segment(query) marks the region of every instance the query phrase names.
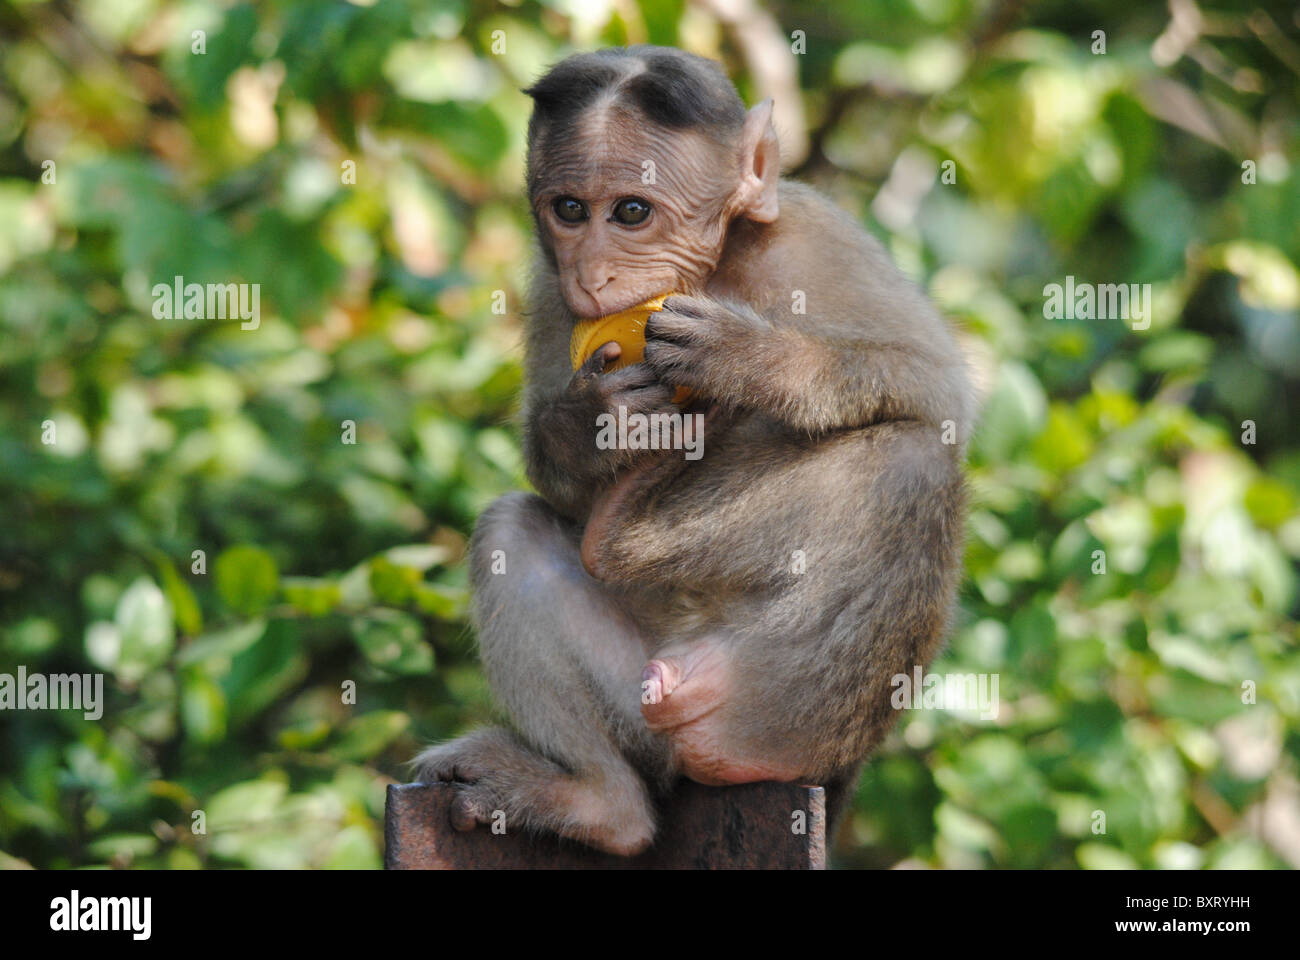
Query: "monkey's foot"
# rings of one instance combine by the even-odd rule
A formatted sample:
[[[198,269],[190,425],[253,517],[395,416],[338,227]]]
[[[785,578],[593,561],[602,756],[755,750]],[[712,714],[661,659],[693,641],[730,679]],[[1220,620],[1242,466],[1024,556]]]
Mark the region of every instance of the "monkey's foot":
[[[654,836],[653,812],[643,783],[631,768],[615,756],[621,767],[574,774],[534,752],[520,738],[503,728],[486,728],[424,751],[413,763],[422,782],[453,782],[456,791],[448,813],[452,828],[465,833],[480,824],[491,825],[494,833],[520,828],[552,831],[614,854],[629,856],[645,850]]]
[[[503,730],[486,728],[449,742],[426,749],[413,762],[421,782],[452,782],[456,784],[456,795],[450,807],[450,820],[455,830],[463,832],[471,830],[480,823],[490,823],[501,807],[500,792],[493,782],[497,764],[501,762],[503,750],[515,748],[510,734]]]
[[[494,789],[483,784],[457,784],[455,797],[451,805],[449,815],[453,828],[460,832],[472,831],[478,824],[490,824],[495,817],[504,821],[504,813],[501,809],[500,798]]]
[[[504,750],[518,749],[507,731],[491,728],[484,728],[452,741],[428,748],[411,761],[420,782],[447,782],[474,783],[489,775],[494,767],[494,758],[500,758]]]
[[[461,832],[473,830],[478,824],[505,825],[507,821],[512,825],[533,820],[533,812],[511,791],[522,783],[539,785],[554,781],[560,773],[552,764],[529,751],[512,732],[502,728],[482,728],[450,742],[430,747],[412,761],[421,782],[450,782],[455,784],[455,796],[450,806],[449,819],[454,829]]]

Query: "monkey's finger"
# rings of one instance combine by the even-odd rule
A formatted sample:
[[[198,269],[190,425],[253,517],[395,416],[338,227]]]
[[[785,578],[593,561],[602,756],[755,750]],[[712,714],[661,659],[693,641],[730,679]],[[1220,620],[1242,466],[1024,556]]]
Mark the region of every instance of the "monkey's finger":
[[[630,390],[653,386],[660,382],[652,370],[644,364],[638,363],[620,369],[602,377],[600,383],[604,391],[608,393]]]
[[[708,311],[709,300],[682,294],[676,294],[666,299],[662,308],[675,314],[690,317],[701,317]]]
[[[648,318],[645,329],[647,342],[662,342],[685,343],[697,337],[700,320],[696,316],[680,314],[665,307]]]
[[[660,380],[674,386],[682,385],[698,386],[685,381],[690,378],[686,373],[691,364],[692,350],[678,344],[665,341],[648,341],[644,356],[644,362]]]
[[[489,814],[486,805],[474,797],[469,790],[458,790],[450,806],[449,814],[453,828],[460,832],[472,831],[478,823],[487,821]]]
[[[674,388],[662,385],[647,388],[617,393],[609,398],[608,405],[613,413],[620,407],[625,407],[628,414],[648,414],[661,413],[670,415],[681,410],[672,404]]]
[[[620,406],[626,407],[629,413],[647,413],[661,410],[671,412],[669,405],[673,395],[673,388],[663,382],[646,366],[638,364],[604,376],[599,381],[598,388],[606,404],[615,409]]]
[[[431,747],[419,755],[413,762],[417,770],[417,779],[422,782],[442,782],[456,779],[454,771],[454,760],[450,759],[447,750],[443,747]]]
[[[598,347],[579,369],[576,374],[577,378],[581,380],[587,380],[602,374],[607,365],[616,361],[623,351],[621,345],[615,341],[609,341]]]

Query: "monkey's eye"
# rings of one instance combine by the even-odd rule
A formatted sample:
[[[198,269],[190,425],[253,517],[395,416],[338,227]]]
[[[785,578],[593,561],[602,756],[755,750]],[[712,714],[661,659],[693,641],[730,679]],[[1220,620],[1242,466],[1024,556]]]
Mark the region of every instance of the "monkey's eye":
[[[552,204],[553,210],[558,218],[567,223],[577,223],[588,219],[588,214],[585,205],[580,201],[572,197],[563,196],[555,199]]]
[[[612,213],[614,220],[625,225],[636,225],[644,222],[651,212],[651,207],[649,203],[639,198],[630,197],[618,200],[614,205]]]

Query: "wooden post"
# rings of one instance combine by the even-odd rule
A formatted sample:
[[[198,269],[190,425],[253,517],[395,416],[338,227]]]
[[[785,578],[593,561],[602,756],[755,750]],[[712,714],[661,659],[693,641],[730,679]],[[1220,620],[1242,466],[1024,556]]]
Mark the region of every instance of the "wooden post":
[[[684,780],[662,805],[659,833],[653,848],[633,858],[615,857],[557,837],[516,832],[496,836],[486,824],[463,834],[451,828],[448,809],[456,786],[446,783],[390,785],[387,791],[385,829],[387,869],[825,869],[825,799],[823,787],[768,782],[729,787],[706,787]]]

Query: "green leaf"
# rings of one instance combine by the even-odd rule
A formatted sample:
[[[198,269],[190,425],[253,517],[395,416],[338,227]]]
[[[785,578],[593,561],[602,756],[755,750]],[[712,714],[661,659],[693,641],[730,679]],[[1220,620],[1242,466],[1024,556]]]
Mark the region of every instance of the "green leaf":
[[[215,562],[214,573],[218,592],[228,607],[238,613],[255,616],[265,610],[275,596],[278,588],[278,571],[275,561],[266,551],[251,545],[231,547],[220,554]]]
[[[316,578],[297,577],[283,579],[282,584],[286,601],[298,611],[312,617],[321,617],[333,612],[342,604],[342,593],[339,584],[335,581]]]
[[[358,824],[343,829],[335,839],[328,858],[323,865],[325,869],[368,870],[380,869],[382,861],[374,839],[370,831]]]
[[[465,616],[469,602],[469,592],[463,588],[438,584],[420,583],[414,587],[413,601],[419,610],[445,621],[455,621]]]
[[[1139,868],[1139,864],[1131,857],[1116,847],[1100,843],[1091,842],[1082,844],[1076,849],[1076,855],[1081,866],[1089,870],[1133,870]]]
[[[191,671],[182,683],[181,706],[181,719],[187,735],[194,742],[207,744],[220,741],[226,735],[226,701],[221,689],[215,682],[205,675],[196,671]]]
[[[36,658],[55,647],[58,642],[58,628],[53,621],[42,617],[27,617],[2,632],[3,642],[0,646],[5,652],[18,659]]]
[[[196,636],[202,629],[202,619],[200,607],[191,588],[178,574],[172,563],[161,554],[156,557],[156,563],[164,591],[173,609],[176,621],[182,633]]]
[[[356,718],[347,724],[338,740],[329,749],[330,753],[344,760],[358,761],[367,760],[373,757],[408,728],[410,721],[409,715],[401,711],[375,711]]]
[[[244,624],[240,624],[204,635],[186,646],[177,656],[178,664],[185,665],[197,663],[207,660],[226,661],[245,650],[260,638],[266,629],[266,620],[256,619]],[[220,672],[225,672],[229,665],[227,661]]]
[[[119,651],[113,668],[120,677],[128,682],[137,682],[150,670],[164,663],[173,649],[174,641],[174,627],[172,609],[161,589],[148,577],[139,577],[124,592],[117,605],[114,620],[120,639]]]
[[[1138,356],[1139,362],[1144,368],[1158,373],[1179,372],[1201,372],[1214,354],[1214,344],[1210,338],[1200,334],[1178,330],[1164,334],[1143,347]]]
[[[105,836],[88,845],[88,853],[94,860],[119,860],[129,864],[134,860],[149,856],[157,850],[159,845],[157,838],[149,834],[131,834],[119,833]]]
[[[425,674],[432,671],[434,664],[433,649],[423,640],[423,629],[419,620],[407,614],[396,611],[380,609],[362,618],[355,619],[352,624],[352,631],[359,647],[369,662],[389,672],[403,674]]]
[[[371,559],[369,583],[372,593],[382,603],[392,605],[403,605],[410,601],[415,586],[422,580],[421,571],[413,567],[400,565],[391,561],[387,557],[382,556]]]
[[[1261,477],[1252,482],[1244,495],[1244,506],[1254,522],[1265,529],[1276,529],[1296,515],[1297,507],[1295,492],[1285,483],[1270,477]]]
[[[997,385],[987,401],[976,430],[974,445],[989,462],[1004,462],[1012,459],[1016,451],[1041,429],[1046,414],[1047,402],[1042,386],[1032,371],[1020,363],[1005,363],[998,374]]]
[[[253,718],[300,682],[308,673],[309,663],[299,638],[297,624],[285,621],[272,621],[259,640],[233,659],[229,672],[219,680],[229,702],[232,725],[238,727]]]
[[[1059,475],[1073,469],[1087,461],[1093,450],[1093,440],[1079,415],[1071,407],[1061,404],[1052,404],[1046,427],[1036,439],[1033,448],[1035,460],[1052,474]]]
[[[419,130],[436,139],[439,144],[469,166],[477,169],[490,168],[500,160],[509,144],[509,134],[500,118],[490,105],[465,104],[460,102],[424,103],[388,97],[384,102],[381,122],[387,125]]]
[[[231,830],[271,818],[277,812],[288,793],[287,784],[277,779],[264,778],[235,784],[220,791],[200,807],[206,811],[209,833]]]
[[[240,66],[253,58],[253,39],[258,27],[255,9],[251,4],[238,4],[225,11],[223,20],[218,29],[208,28],[204,54],[192,54],[189,29],[184,32],[185,51],[177,60],[198,104],[206,108],[214,108],[225,99],[227,82],[231,74]]]
[[[318,746],[328,738],[331,728],[326,720],[307,718],[286,727],[277,734],[277,742],[287,750],[309,750]]]

